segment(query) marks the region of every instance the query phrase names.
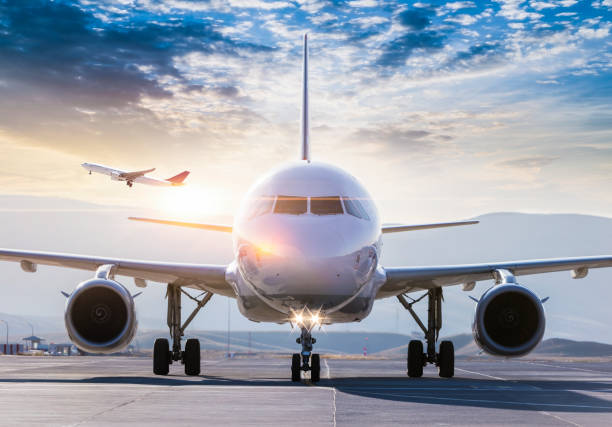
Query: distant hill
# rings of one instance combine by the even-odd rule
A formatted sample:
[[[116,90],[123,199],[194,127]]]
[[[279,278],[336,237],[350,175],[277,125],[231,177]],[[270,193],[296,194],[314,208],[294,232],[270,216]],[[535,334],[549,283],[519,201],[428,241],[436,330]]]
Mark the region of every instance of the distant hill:
[[[593,357],[612,356],[612,345],[588,341],[575,341],[557,338],[554,338],[543,341],[534,352],[536,354],[556,356],[587,357]]]
[[[326,333],[313,333],[317,340],[315,351],[327,354],[363,354],[365,346],[368,355],[393,358],[402,358],[406,356],[408,342],[414,338],[403,334],[383,333],[331,332]],[[234,352],[269,352],[293,353],[300,350],[294,339],[298,336],[297,331],[292,334],[281,332],[251,332],[251,343],[249,348],[249,331],[233,331],[231,335],[230,349]],[[545,340],[536,348],[532,354],[545,356],[586,357],[599,357],[612,356],[612,345],[594,342],[586,342],[555,338]],[[200,338],[202,350],[225,350],[227,346],[227,335],[225,331],[193,331],[186,334],[187,338]],[[481,350],[475,343],[471,334],[461,334],[455,336],[443,337],[439,340],[451,340],[454,344],[457,356],[472,356],[480,354]],[[165,336],[158,331],[147,331],[138,335],[137,339],[138,343],[137,347],[142,350],[152,349],[155,338]]]

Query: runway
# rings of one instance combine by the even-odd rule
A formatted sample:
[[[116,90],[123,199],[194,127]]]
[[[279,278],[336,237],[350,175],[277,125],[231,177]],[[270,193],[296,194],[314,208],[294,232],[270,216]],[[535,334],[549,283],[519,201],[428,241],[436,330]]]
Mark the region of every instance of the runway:
[[[400,424],[475,425],[610,425],[612,421],[612,362],[585,362],[505,360],[457,360],[455,379],[440,379],[434,368],[426,367],[423,379],[410,379],[405,376],[405,360],[350,360],[322,359],[321,382],[314,386],[307,381],[297,384],[289,380],[289,358],[205,360],[201,377],[185,377],[181,365],[172,365],[169,377],[156,377],[151,372],[151,359],[118,357],[46,357],[0,356],[0,425],[51,425],[74,426],[117,425],[292,425],[334,426]]]

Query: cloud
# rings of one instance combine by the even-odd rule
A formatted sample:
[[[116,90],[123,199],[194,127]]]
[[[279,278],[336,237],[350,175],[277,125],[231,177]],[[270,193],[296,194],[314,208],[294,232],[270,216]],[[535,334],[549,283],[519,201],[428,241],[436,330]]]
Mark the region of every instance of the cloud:
[[[538,156],[534,156],[532,157],[524,157],[508,160],[502,162],[498,162],[497,166],[509,168],[522,169],[539,169],[552,163],[558,159],[558,157]]]
[[[412,33],[414,32],[407,33],[385,44],[382,48],[382,53],[377,60],[376,64],[386,67],[396,67],[404,65],[406,61],[417,49],[426,50],[436,50],[442,48],[445,37],[437,32],[433,31],[425,31],[427,32]]]
[[[445,64],[446,67],[453,68],[457,67],[475,69],[475,68],[500,62],[508,51],[498,42],[493,43],[485,43],[472,46],[466,51],[457,52],[456,55]]]
[[[473,3],[475,2],[467,1],[457,1],[453,2],[449,2],[443,5],[446,8],[454,11],[467,8],[474,8],[477,6]]]
[[[121,24],[105,24],[95,17],[95,13],[88,12],[77,6],[58,2],[9,0],[0,4],[0,13],[4,18],[0,23],[0,30],[3,35],[0,51],[3,62],[0,72],[0,79],[21,83],[29,88],[40,87],[50,91],[61,93],[64,98],[72,98],[77,105],[93,107],[120,106],[136,102],[143,96],[158,98],[169,97],[173,94],[159,82],[159,78],[182,80],[182,75],[173,65],[173,57],[192,51],[223,53],[227,55],[237,55],[239,51],[260,51],[268,48],[243,42],[236,42],[217,31],[209,23],[178,19],[165,21],[133,22],[125,26]]]
[[[431,24],[430,16],[434,13],[432,11],[425,9],[410,9],[402,12],[398,15],[398,19],[400,24],[408,29],[416,31],[424,29]]]

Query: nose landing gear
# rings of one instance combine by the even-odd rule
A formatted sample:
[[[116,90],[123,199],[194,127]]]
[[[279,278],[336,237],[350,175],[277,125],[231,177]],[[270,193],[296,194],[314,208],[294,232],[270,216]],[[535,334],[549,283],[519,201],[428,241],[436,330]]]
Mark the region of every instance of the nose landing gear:
[[[320,379],[320,355],[316,353],[312,353],[313,346],[316,342],[316,339],[311,336],[310,328],[302,327],[300,337],[296,339],[296,343],[303,345],[301,353],[294,353],[292,356],[292,364],[291,369],[293,382],[298,382],[301,378],[301,372],[311,372],[311,382],[318,382]]]

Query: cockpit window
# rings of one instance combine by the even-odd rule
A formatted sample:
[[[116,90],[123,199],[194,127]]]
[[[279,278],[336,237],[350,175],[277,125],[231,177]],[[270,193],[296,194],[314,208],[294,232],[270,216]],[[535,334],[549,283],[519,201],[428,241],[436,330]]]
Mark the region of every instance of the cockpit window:
[[[274,196],[261,196],[255,200],[251,211],[250,218],[252,218],[263,215],[270,212],[274,203]]]
[[[310,202],[310,213],[317,215],[335,215],[344,213],[340,199],[340,197],[336,196],[330,196],[326,197],[311,197]]]
[[[307,197],[291,196],[286,196],[278,195],[276,203],[274,213],[290,214],[294,215],[298,215],[305,214],[307,211],[308,202],[307,204]]]
[[[358,198],[354,198],[342,197],[344,204],[347,213],[358,218],[368,220],[370,219],[366,211],[366,210]]]

